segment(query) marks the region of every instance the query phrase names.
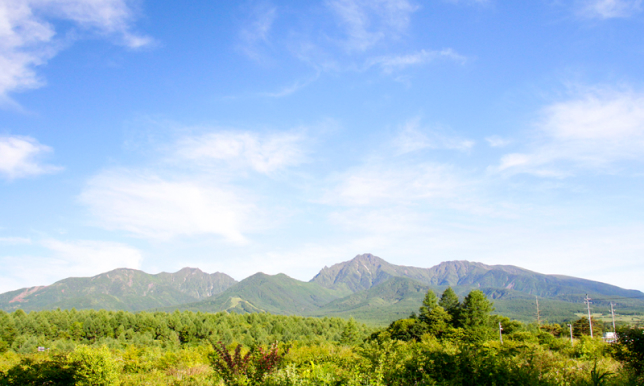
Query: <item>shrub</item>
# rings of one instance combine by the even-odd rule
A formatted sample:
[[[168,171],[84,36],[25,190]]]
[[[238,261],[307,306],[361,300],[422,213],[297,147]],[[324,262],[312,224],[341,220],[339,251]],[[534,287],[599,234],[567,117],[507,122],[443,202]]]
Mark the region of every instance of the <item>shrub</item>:
[[[118,384],[119,369],[116,362],[113,358],[111,352],[104,346],[98,348],[87,346],[78,346],[69,356],[69,362],[74,371],[74,375],[75,385],[82,386],[110,386]]]
[[[250,350],[244,355],[242,355],[242,344],[237,345],[232,355],[223,343],[220,342],[216,345],[212,345],[215,351],[211,356],[211,363],[213,367],[225,381],[227,385],[245,385],[254,384],[263,381],[265,377],[278,369],[284,357],[288,352],[288,348],[280,355],[277,343],[275,343],[266,350],[261,346],[254,350]]]

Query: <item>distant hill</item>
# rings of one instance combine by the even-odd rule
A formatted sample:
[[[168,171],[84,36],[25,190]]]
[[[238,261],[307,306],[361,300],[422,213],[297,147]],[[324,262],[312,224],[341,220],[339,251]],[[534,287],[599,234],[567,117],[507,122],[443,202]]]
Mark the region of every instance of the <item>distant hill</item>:
[[[370,254],[362,254],[349,261],[323,268],[311,281],[327,288],[343,290],[347,289],[353,292],[368,289],[393,277],[406,277],[431,286],[445,287],[450,286],[455,287],[459,286],[507,289],[542,297],[555,297],[568,298],[572,295],[590,293],[598,295],[606,295],[628,297],[644,296],[642,292],[635,290],[628,290],[608,284],[560,275],[547,275],[508,265],[487,265],[480,263],[465,261],[453,261],[443,262],[431,268],[421,268],[393,265],[380,258]]]
[[[285,274],[269,275],[262,273],[258,273],[241,281],[218,295],[199,302],[181,305],[172,309],[214,312],[222,311],[235,312],[268,312],[278,314],[297,314],[302,315],[307,314],[336,298],[334,291],[322,287],[314,283],[304,282],[291,278]]]
[[[335,316],[348,318],[352,316],[367,324],[376,325],[385,324],[397,319],[408,317],[412,311],[417,311],[429,287],[417,281],[402,277],[393,277],[368,289],[330,302],[311,314],[313,316]]]
[[[47,286],[27,288],[0,294],[0,310],[11,311],[21,308],[26,311],[60,308],[64,309],[75,308],[80,309],[91,308],[100,309],[138,311],[152,308],[177,305],[197,301],[220,293],[237,282],[231,277],[222,273],[207,274],[196,268],[185,268],[175,273],[161,273],[153,275],[137,270],[122,268],[88,278],[68,278]]]
[[[11,311],[22,307],[25,311],[59,308],[121,309],[130,311],[149,310],[187,310],[209,312],[225,311],[242,313],[263,312],[292,315],[354,317],[359,320],[374,325],[382,325],[418,310],[424,294],[431,288],[439,295],[450,285],[461,298],[474,289],[481,289],[495,304],[496,312],[522,321],[534,321],[536,316],[535,298],[539,297],[539,306],[542,320],[558,322],[575,318],[575,314],[584,312],[583,296],[588,293],[593,300],[594,312],[607,312],[611,301],[616,303],[621,314],[644,314],[644,293],[584,279],[558,275],[545,275],[514,266],[485,264],[465,261],[447,261],[430,268],[422,268],[394,265],[372,254],[362,254],[348,261],[325,267],[310,282],[302,282],[283,274],[273,275],[258,273],[238,282],[223,273],[208,274],[193,268],[185,268],[175,273],[147,274],[137,270],[119,269],[90,278],[69,278],[48,286],[28,288],[0,294],[0,310]]]

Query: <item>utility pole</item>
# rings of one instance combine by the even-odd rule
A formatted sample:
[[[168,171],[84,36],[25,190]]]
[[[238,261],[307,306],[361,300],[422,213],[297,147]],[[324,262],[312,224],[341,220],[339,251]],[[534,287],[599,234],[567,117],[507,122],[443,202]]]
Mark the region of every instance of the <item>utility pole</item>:
[[[500,320],[499,322],[499,329],[500,343],[503,344],[502,332],[503,330]]]
[[[536,305],[537,315],[536,313],[537,319],[537,323],[539,329],[540,327],[541,322],[540,319],[540,312],[539,307],[538,298],[539,297],[535,296],[536,301]]]
[[[616,334],[615,320],[614,311],[614,305],[611,301],[610,306],[611,304],[611,313],[612,317],[613,329],[614,334]]]
[[[573,328],[572,324],[568,324],[570,331],[570,335],[571,347],[573,344]]]
[[[591,318],[590,303],[591,298],[588,297],[588,294],[586,294],[585,301],[586,305],[587,303],[588,314],[588,318],[590,330],[590,335],[592,339],[593,337],[592,320]]]

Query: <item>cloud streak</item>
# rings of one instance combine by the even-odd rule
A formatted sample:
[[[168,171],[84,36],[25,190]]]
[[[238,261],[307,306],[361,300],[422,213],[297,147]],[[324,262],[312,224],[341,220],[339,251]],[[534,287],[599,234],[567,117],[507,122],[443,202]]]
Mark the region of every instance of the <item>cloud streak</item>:
[[[240,41],[239,49],[250,58],[258,61],[262,59],[261,46],[269,44],[269,34],[274,23],[278,15],[276,7],[264,5],[254,9],[251,16],[251,21],[247,23],[246,27],[241,30],[239,35]]]
[[[224,162],[237,168],[250,169],[259,173],[268,174],[284,168],[297,165],[305,160],[303,147],[305,138],[302,134],[290,132],[261,136],[255,133],[234,131],[215,131],[203,135],[186,137],[178,141],[176,156],[180,159],[188,160],[205,166],[213,163]]]
[[[45,248],[44,256],[0,256],[3,267],[11,267],[10,270],[0,273],[0,292],[38,285],[46,285],[68,277],[83,277],[92,276],[118,268],[128,268],[139,269],[143,260],[142,252],[128,245],[115,242],[85,240],[63,241],[55,239],[46,239],[33,243]]]
[[[0,136],[0,176],[4,176],[7,180],[30,177],[44,174],[53,173],[60,171],[61,167],[43,163],[39,160],[45,155],[50,153],[54,150],[50,146],[43,145],[33,138],[21,136]]]
[[[420,150],[429,149],[444,149],[464,151],[470,150],[474,145],[474,141],[445,133],[438,129],[428,129],[421,127],[420,118],[414,118],[405,123],[397,136],[393,141],[393,145],[399,155],[403,154],[412,153]]]
[[[275,174],[304,162],[306,136],[295,132],[283,132],[262,135],[245,131],[225,130],[213,130],[205,133],[185,136],[168,145],[162,146],[157,158],[148,166],[116,168],[99,173],[88,181],[79,197],[81,203],[87,206],[94,219],[94,225],[111,230],[121,230],[137,237],[161,240],[167,240],[178,237],[218,236],[227,241],[239,244],[247,241],[245,233],[262,227],[265,216],[256,204],[260,194],[250,194],[244,187],[247,180],[260,178],[269,181]]]
[[[410,22],[411,14],[417,10],[416,6],[405,0],[330,0],[325,3],[338,19],[339,23],[345,30],[346,38],[341,44],[349,51],[363,52],[372,47],[387,37],[395,37],[405,32]]]
[[[466,57],[459,54],[452,49],[434,50],[427,50],[423,49],[415,53],[406,55],[384,56],[368,59],[366,66],[367,68],[375,66],[380,67],[384,74],[388,74],[405,69],[412,66],[418,66],[430,63],[440,59],[447,59],[458,63],[463,64],[467,61]]]
[[[421,200],[437,199],[452,196],[463,183],[455,175],[454,171],[447,165],[422,163],[409,165],[367,165],[353,169],[333,178],[334,182],[332,190],[326,194],[323,202],[334,205],[349,206],[366,206],[396,204],[409,204]]]
[[[622,161],[644,162],[644,95],[628,91],[598,90],[591,90],[576,98],[547,106],[542,113],[542,119],[537,125],[537,139],[529,152],[505,154],[502,158],[500,164],[490,170],[512,174],[521,173],[530,173],[536,175],[562,177],[584,169],[605,172],[613,172],[617,164]]]
[[[579,12],[582,17],[593,19],[601,19],[626,18],[634,15],[642,10],[642,0],[588,0],[581,3]]]
[[[122,171],[117,170],[100,174],[90,180],[80,196],[81,202],[88,206],[98,225],[106,229],[123,230],[139,237],[155,239],[168,239],[179,236],[218,235],[230,241],[238,243],[245,241],[242,231],[245,218],[251,214],[252,205],[246,204],[231,190],[214,184],[187,179],[178,179],[162,178],[153,173]]]
[[[45,82],[36,74],[36,67],[43,65],[64,47],[65,43],[61,38],[57,38],[57,32],[54,26],[49,20],[61,20],[72,23],[74,27],[100,35],[117,37],[122,44],[130,48],[137,48],[150,44],[150,38],[132,32],[132,24],[134,13],[126,0],[96,0],[92,1],[76,0],[26,0],[22,1],[0,1],[0,69],[0,103],[8,106],[16,104],[9,98],[9,93],[29,89],[41,87]]]

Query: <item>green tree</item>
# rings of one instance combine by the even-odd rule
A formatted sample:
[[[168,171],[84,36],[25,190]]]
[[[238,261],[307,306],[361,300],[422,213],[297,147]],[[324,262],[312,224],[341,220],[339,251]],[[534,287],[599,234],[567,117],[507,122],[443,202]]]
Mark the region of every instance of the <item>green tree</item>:
[[[351,317],[345,326],[342,332],[341,336],[340,343],[348,345],[352,345],[357,343],[360,340],[360,336],[357,323],[353,317]]]
[[[110,386],[119,384],[119,370],[115,360],[114,360],[110,351],[104,346],[99,348],[86,346],[78,346],[71,354],[69,358],[71,364],[75,371],[74,375],[75,385],[82,386]]]
[[[617,358],[625,363],[626,367],[633,371],[640,381],[644,381],[644,330],[636,327],[626,327],[620,329],[618,332],[618,343],[615,349],[615,355]]]
[[[452,317],[443,307],[439,305],[439,301],[435,293],[430,289],[425,296],[422,305],[419,310],[419,320],[427,326],[427,332],[437,336],[443,333],[449,326],[449,322],[451,321]]]
[[[17,331],[15,327],[15,324],[12,319],[11,316],[3,311],[0,311],[0,353],[4,351],[9,348],[15,339],[17,335]]]
[[[451,316],[453,324],[459,322],[459,313],[461,306],[458,297],[451,287],[448,287],[443,293],[439,302],[439,305]]]
[[[465,338],[471,342],[479,342],[487,340],[492,335],[492,330],[490,327],[490,313],[494,310],[492,303],[488,301],[484,293],[479,290],[473,290],[465,298],[459,312],[459,325],[465,329]]]
[[[394,340],[409,341],[420,341],[423,334],[428,333],[428,325],[416,318],[408,318],[406,319],[402,319],[392,322],[386,331],[389,333],[389,337]]]
[[[573,323],[573,335],[576,337],[580,337],[583,335],[590,335],[590,326],[587,317],[582,317]],[[593,330],[593,337],[601,337],[602,331],[601,322],[591,317],[592,324]]]
[[[463,327],[467,328],[471,328],[483,326],[487,326],[490,317],[490,313],[494,310],[493,304],[489,301],[483,292],[479,290],[473,290],[465,298],[460,311],[459,319]]]
[[[419,310],[420,317],[422,320],[423,315],[428,315],[434,308],[439,307],[439,301],[434,291],[430,289],[427,292],[423,300],[422,305]]]

